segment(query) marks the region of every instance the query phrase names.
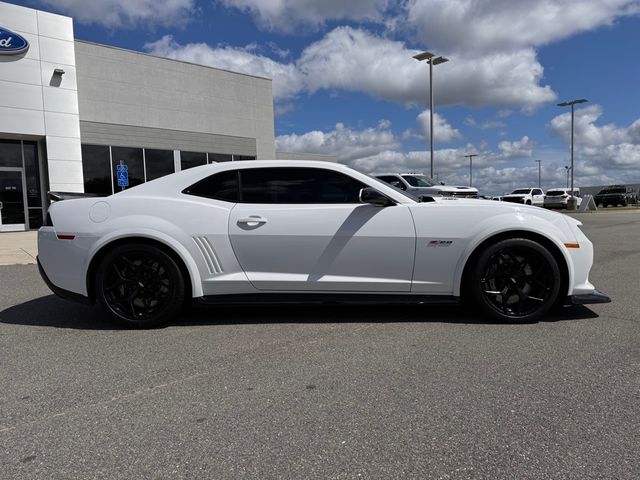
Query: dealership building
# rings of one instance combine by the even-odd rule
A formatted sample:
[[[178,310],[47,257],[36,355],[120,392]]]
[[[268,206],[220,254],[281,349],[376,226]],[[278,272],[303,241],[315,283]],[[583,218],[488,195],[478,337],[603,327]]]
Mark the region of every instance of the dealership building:
[[[0,2],[0,203],[0,231],[32,229],[42,225],[48,203],[47,191],[56,191],[107,194],[183,169],[214,162],[254,159],[291,158],[288,154],[275,155],[272,80],[144,54],[74,39],[72,18]]]

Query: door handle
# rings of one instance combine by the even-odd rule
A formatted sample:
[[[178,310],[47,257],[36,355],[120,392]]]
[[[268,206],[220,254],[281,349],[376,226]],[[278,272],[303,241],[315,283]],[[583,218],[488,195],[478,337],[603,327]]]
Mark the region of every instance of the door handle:
[[[241,224],[251,226],[256,226],[261,225],[267,223],[267,221],[265,218],[258,216],[250,216],[248,217],[244,217],[240,218],[237,220],[237,224]]]

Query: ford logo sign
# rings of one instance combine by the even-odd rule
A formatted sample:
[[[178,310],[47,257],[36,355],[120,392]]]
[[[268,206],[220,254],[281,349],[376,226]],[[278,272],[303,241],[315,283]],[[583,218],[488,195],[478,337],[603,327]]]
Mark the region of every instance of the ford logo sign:
[[[17,55],[26,52],[29,47],[28,41],[20,35],[4,28],[0,27],[0,55]]]

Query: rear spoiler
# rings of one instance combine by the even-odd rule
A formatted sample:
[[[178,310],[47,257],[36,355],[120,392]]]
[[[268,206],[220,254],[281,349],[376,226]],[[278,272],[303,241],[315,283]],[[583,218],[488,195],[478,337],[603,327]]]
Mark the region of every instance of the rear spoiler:
[[[49,191],[48,196],[49,200],[53,203],[59,201],[72,199],[83,198],[100,197],[109,196],[102,194],[86,193],[72,192],[63,192]]]

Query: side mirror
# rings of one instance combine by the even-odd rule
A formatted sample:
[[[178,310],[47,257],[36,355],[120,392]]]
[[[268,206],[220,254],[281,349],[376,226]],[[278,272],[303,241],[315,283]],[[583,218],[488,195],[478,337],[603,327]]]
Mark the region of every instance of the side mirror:
[[[379,192],[373,188],[369,187],[365,187],[360,190],[359,194],[359,198],[360,202],[377,206],[385,207],[393,205],[394,203],[393,201]]]

